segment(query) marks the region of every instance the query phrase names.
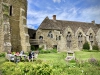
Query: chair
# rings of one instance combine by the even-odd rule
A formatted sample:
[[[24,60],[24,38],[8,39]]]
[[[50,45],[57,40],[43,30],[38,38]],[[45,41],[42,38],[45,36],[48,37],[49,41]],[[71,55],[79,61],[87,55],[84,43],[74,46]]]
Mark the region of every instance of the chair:
[[[5,57],[6,59],[10,61],[14,61],[15,56],[11,54],[7,54],[6,52]]]

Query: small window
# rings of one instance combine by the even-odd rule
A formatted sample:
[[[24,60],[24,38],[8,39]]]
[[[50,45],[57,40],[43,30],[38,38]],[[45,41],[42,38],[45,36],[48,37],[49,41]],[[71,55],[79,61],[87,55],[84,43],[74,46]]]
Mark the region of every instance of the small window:
[[[61,36],[59,36],[59,40],[61,40]]]
[[[43,36],[39,36],[39,39],[43,39]]]
[[[51,38],[53,38],[53,34],[51,34]]]
[[[10,9],[9,15],[12,16],[12,6],[11,4]]]
[[[52,31],[49,31],[48,36],[48,37],[53,38],[53,36]]]

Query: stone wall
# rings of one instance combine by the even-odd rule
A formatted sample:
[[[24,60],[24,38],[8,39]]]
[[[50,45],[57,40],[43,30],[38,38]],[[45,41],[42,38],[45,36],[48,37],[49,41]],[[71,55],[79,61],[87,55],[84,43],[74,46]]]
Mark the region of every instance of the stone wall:
[[[0,0],[1,5],[2,3],[7,4],[8,4],[9,8],[8,15],[9,13],[9,20],[10,28],[11,40],[10,40],[12,47],[11,46],[12,51],[22,51],[20,50],[29,51],[30,50],[29,37],[28,33],[28,29],[26,25],[27,23],[27,19],[26,21],[27,17],[26,19],[27,15],[27,0]],[[3,41],[3,35],[1,36],[2,38]],[[3,31],[0,30],[2,33]],[[0,28],[2,29],[4,28],[1,28],[2,26]],[[23,11],[25,12],[22,12]],[[2,43],[3,45],[3,42]]]
[[[2,7],[2,3],[1,0],[0,1],[0,52],[3,51],[4,51],[3,42],[4,42],[3,39],[4,41],[4,36],[2,32],[3,32],[3,27],[2,23],[3,19]]]
[[[47,49],[52,49],[54,45],[57,45],[57,50],[60,51],[66,51],[70,50],[74,51],[78,50],[82,50],[83,46],[83,45],[85,42],[89,42],[90,46],[90,49],[92,49],[92,46],[96,44],[97,42],[100,48],[100,42],[99,44],[100,40],[99,41],[100,33],[100,28],[99,31],[96,33],[95,34],[92,28],[88,29],[88,31],[87,32],[83,32],[83,31],[80,26],[75,33],[71,28],[70,27],[70,26],[66,28],[63,32],[64,33],[60,33],[63,31],[58,30],[50,30],[46,29],[48,30],[39,29],[37,30],[36,35],[36,39],[39,39],[40,36],[44,37],[43,38],[44,41],[45,39],[45,44]],[[67,45],[67,39],[66,41],[67,37],[66,39],[68,32],[72,33],[71,34],[71,45],[70,49]],[[48,37],[48,35],[50,31],[52,32],[53,38]],[[92,38],[93,43],[91,45],[90,38],[90,34],[92,34],[93,40]],[[57,40],[56,36],[61,36],[61,39],[59,40]],[[81,41],[80,40],[79,37],[81,37]],[[81,33],[81,36],[78,35]],[[81,44],[80,46],[80,41],[81,43]]]
[[[100,49],[100,29],[99,29],[96,35],[96,38],[97,44],[99,47]]]
[[[43,40],[45,40],[46,48],[47,49],[51,49],[55,46],[53,45],[58,45],[58,41],[61,41],[57,39],[59,35],[60,36],[61,36],[60,31],[56,30],[44,30],[39,29],[36,33],[36,39],[39,39],[40,36],[43,36]],[[48,35],[50,31],[51,31],[51,32],[50,36],[52,33],[53,37],[48,36]]]

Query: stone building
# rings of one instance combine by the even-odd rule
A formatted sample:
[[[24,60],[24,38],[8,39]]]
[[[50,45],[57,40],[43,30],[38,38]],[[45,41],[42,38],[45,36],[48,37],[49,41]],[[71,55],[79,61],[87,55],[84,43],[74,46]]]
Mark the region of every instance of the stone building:
[[[20,50],[28,51],[30,50],[29,37],[28,33],[28,29],[26,25],[27,19],[26,21],[27,17],[27,0],[0,0],[0,51],[5,51],[9,50],[16,51],[22,51]]]
[[[57,48],[58,51],[62,51],[75,50],[81,50],[83,46],[84,43],[87,42],[90,44],[90,48],[92,51],[92,46],[94,45],[98,45],[100,48],[100,24],[96,24],[95,21],[93,21],[90,23],[82,22],[68,21],[62,20],[58,20],[56,19],[56,15],[53,15],[53,19],[49,19],[47,16],[40,25],[36,32],[36,40],[40,41],[38,42],[42,41],[41,45],[40,43],[36,44],[40,46],[39,47],[43,46],[45,48],[43,49],[48,49]],[[32,40],[31,43],[32,45]]]

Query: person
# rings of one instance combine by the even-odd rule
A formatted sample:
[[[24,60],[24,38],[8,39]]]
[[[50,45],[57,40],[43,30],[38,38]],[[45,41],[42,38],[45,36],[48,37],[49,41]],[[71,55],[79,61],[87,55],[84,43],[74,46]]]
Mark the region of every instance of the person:
[[[19,55],[19,52],[16,52],[15,55]]]
[[[34,51],[31,52],[32,56],[34,56]]]
[[[23,49],[20,53],[20,54],[24,54],[24,53]]]
[[[11,54],[11,51],[9,50],[8,49],[7,54]]]
[[[28,56],[30,57],[28,57],[29,63],[30,61],[33,57],[34,56],[34,52],[32,51],[30,51]]]

